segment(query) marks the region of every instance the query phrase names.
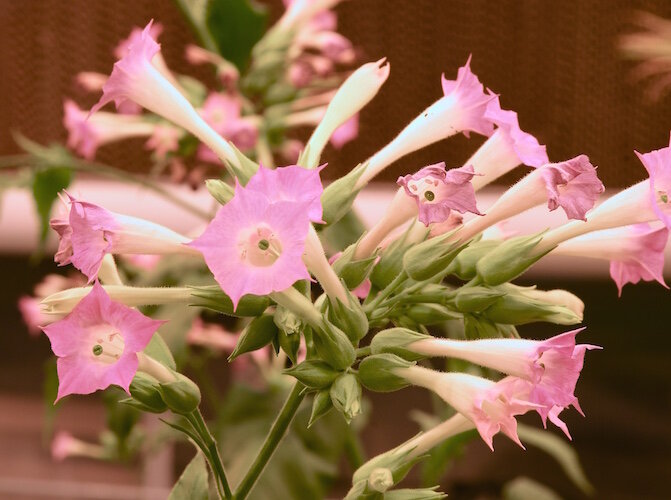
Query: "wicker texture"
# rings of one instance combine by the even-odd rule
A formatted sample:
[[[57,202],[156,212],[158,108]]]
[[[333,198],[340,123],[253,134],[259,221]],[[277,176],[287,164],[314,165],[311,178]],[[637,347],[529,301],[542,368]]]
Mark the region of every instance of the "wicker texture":
[[[339,5],[340,29],[361,47],[365,61],[387,56],[392,63],[392,75],[380,94],[362,114],[361,138],[338,152],[328,150],[325,157],[334,170],[345,171],[389,141],[411,118],[441,95],[439,74],[452,78],[471,52],[473,70],[488,87],[501,94],[502,106],[518,111],[523,128],[534,133],[546,144],[552,160],[561,160],[582,153],[588,154],[608,187],[625,186],[645,175],[632,150],[646,151],[666,145],[671,127],[671,97],[653,105],[645,101],[641,87],[630,83],[631,64],[620,59],[615,46],[617,35],[632,30],[631,19],[635,10],[645,10],[671,18],[671,3],[665,0],[569,0],[553,3],[534,0],[353,0]],[[61,124],[62,96],[74,96],[82,105],[90,105],[96,97],[79,94],[72,81],[74,74],[85,69],[108,73],[114,61],[112,51],[118,40],[126,36],[131,27],[154,18],[166,27],[161,39],[168,64],[176,70],[198,75],[183,62],[182,47],[193,38],[172,2],[165,0],[100,0],[92,3],[82,0],[3,0],[0,16],[0,67],[4,68],[0,84],[0,154],[16,152],[10,131],[19,130],[32,139],[44,142],[66,138]],[[474,136],[471,140],[458,136],[398,162],[381,177],[394,180],[398,175],[442,159],[452,166],[464,161],[483,139]],[[147,160],[140,141],[127,144],[101,148],[100,159],[131,169],[141,169]]]

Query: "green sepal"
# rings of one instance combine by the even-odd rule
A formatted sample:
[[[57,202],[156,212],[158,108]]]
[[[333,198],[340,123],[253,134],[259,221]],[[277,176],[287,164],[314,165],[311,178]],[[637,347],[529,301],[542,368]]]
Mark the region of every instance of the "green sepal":
[[[447,495],[437,490],[438,486],[430,488],[422,488],[414,489],[406,488],[389,491],[384,493],[384,500],[439,500],[447,497]]]
[[[297,357],[301,342],[301,337],[300,333],[293,333],[289,334],[285,331],[280,329],[277,334],[277,338],[279,346],[286,354],[289,358],[291,360],[292,364],[296,364],[297,360]]]
[[[383,289],[393,281],[403,270],[403,258],[405,253],[411,246],[406,242],[410,231],[406,231],[399,238],[389,245],[381,255],[379,260],[374,266],[371,272],[370,277],[371,282],[379,289]]]
[[[361,284],[369,275],[378,257],[376,252],[366,258],[354,260],[353,257],[358,243],[355,243],[346,248],[338,258],[333,262],[332,266],[337,275],[343,280],[348,289],[352,290]]]
[[[235,190],[232,186],[222,180],[218,179],[207,179],[205,182],[206,187],[211,196],[218,202],[222,205],[226,204],[233,198]]]
[[[264,314],[252,320],[242,332],[235,348],[227,360],[231,361],[240,355],[249,352],[257,350],[271,343],[278,333],[278,329],[274,322],[273,314]]]
[[[310,419],[309,418],[308,428],[312,426],[317,420],[328,413],[333,407],[333,403],[332,403],[329,389],[323,389],[316,393],[314,397],[313,402]]]
[[[448,308],[442,304],[430,303],[425,303],[423,304],[414,304],[408,307],[404,312],[406,316],[417,324],[427,326],[441,323],[448,320],[458,319],[462,316],[453,312]]]
[[[503,241],[479,260],[476,265],[477,274],[484,283],[493,286],[499,285],[512,280],[524,272],[552,249],[540,253],[532,251],[542,239],[544,232],[535,235],[518,237]]]
[[[403,257],[403,267],[409,277],[417,281],[425,281],[443,272],[465,246],[464,244],[448,242],[455,231],[452,231],[436,237],[428,239],[417,244],[408,249]]]
[[[392,328],[378,332],[373,338],[370,345],[372,354],[392,353],[408,361],[414,361],[425,358],[425,356],[404,348],[414,342],[433,338],[433,337],[405,328],[400,328]]]
[[[370,390],[378,392],[390,392],[398,390],[410,385],[405,379],[395,374],[393,370],[401,368],[407,368],[415,365],[417,363],[408,361],[394,354],[388,353],[383,353],[370,356],[361,361],[358,372],[359,379],[364,386]]]
[[[216,285],[191,287],[193,300],[192,305],[209,309],[225,315],[237,317],[255,317],[261,315],[270,304],[270,300],[267,296],[245,295],[240,299],[236,308],[234,309],[231,299]]]
[[[137,371],[130,385],[129,390],[132,397],[131,400],[138,403],[143,407],[141,410],[153,413],[164,413],[168,408],[162,397],[159,386],[158,380],[143,372]],[[137,405],[131,404],[131,406],[139,407]]]
[[[333,405],[343,416],[348,424],[349,424],[354,417],[361,413],[362,409],[361,403],[362,395],[361,385],[355,375],[351,373],[343,373],[334,381],[330,388],[329,394]]]
[[[464,331],[466,339],[473,340],[487,338],[499,338],[507,336],[505,333],[506,329],[501,327],[505,325],[500,325],[493,322],[487,318],[480,315],[464,314]]]
[[[319,360],[306,360],[299,364],[283,371],[285,373],[295,378],[305,386],[316,389],[322,389],[330,387],[331,385],[342,372],[334,369],[326,362]]]
[[[170,410],[175,413],[184,415],[190,413],[196,409],[200,403],[201,399],[201,394],[197,385],[188,378],[181,374],[173,372],[178,379],[173,382],[159,383],[159,389],[162,398]]]
[[[366,168],[367,163],[360,164],[347,174],[328,185],[325,189],[321,197],[321,201],[323,209],[323,220],[329,225],[338,221],[350,210],[354,200],[361,189],[354,188]]]
[[[237,166],[227,161],[225,162],[229,169],[235,176],[239,180],[240,184],[244,186],[259,169],[259,164],[255,162],[242,153],[235,145],[229,142],[229,144],[234,151],[240,165]]]

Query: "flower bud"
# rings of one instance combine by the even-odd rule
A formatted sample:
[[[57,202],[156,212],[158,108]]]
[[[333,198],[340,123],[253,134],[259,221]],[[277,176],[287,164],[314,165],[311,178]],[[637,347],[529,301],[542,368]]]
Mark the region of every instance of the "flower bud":
[[[385,57],[376,62],[364,64],[350,75],[342,84],[331,101],[322,120],[313,133],[307,144],[302,165],[311,168],[317,167],[324,147],[335,130],[363,108],[367,104],[371,101],[389,76],[390,66]]]
[[[429,279],[445,270],[464,246],[453,243],[449,245],[447,242],[453,234],[450,232],[437,237],[426,240],[410,248],[405,254],[403,258],[403,267],[410,278],[419,281],[424,281]]]
[[[544,256],[547,252],[543,253],[533,252],[535,246],[541,241],[543,233],[534,235],[517,237],[506,240],[501,243],[477,262],[476,267],[477,273],[484,282],[489,285],[498,285],[509,281],[515,278],[521,274],[537,261]]]
[[[458,311],[464,313],[474,313],[483,311],[498,301],[499,298],[506,294],[505,292],[487,287],[481,286],[475,286],[471,287],[464,287],[459,289],[451,304]]]
[[[316,350],[320,357],[335,369],[342,370],[348,368],[354,363],[356,356],[354,348],[348,336],[341,330],[327,320],[324,320],[322,328],[315,330],[313,339]]]
[[[325,188],[321,198],[323,213],[322,217],[326,224],[330,225],[340,220],[351,208],[352,204],[360,189],[355,188],[356,184],[366,168],[366,164],[360,164],[347,174],[331,183]]]
[[[361,386],[355,375],[350,373],[344,373],[337,378],[331,386],[330,391],[330,396],[334,407],[342,413],[348,425],[354,417],[361,413],[361,401],[362,393]]]
[[[425,303],[423,304],[412,304],[405,312],[406,317],[419,325],[425,325],[425,326],[437,324],[450,320],[460,319],[461,315],[454,313],[448,308],[441,304],[431,303]]]
[[[329,364],[320,360],[306,360],[299,364],[286,370],[285,373],[295,378],[300,382],[308,387],[318,389],[328,388],[335,380],[341,372],[332,368]]]
[[[161,394],[158,380],[144,372],[138,371],[133,379],[129,389],[132,397],[131,401],[135,403],[131,406],[135,406],[144,411],[154,413],[162,413],[168,410],[166,403],[163,400]]]
[[[221,180],[217,179],[207,179],[205,182],[206,187],[211,196],[218,202],[222,205],[224,205],[233,198],[234,194],[234,188],[225,182]]]
[[[329,299],[329,306],[327,316],[331,322],[341,328],[352,342],[356,343],[366,335],[369,327],[367,317],[359,301],[354,298],[351,293],[348,293],[348,305],[343,304],[339,299],[335,298],[335,303]]]
[[[255,317],[260,315],[266,310],[270,303],[268,296],[244,295],[239,301],[236,308],[234,308],[232,301],[217,285],[208,286],[192,287],[191,290],[192,301],[193,305],[206,308],[220,313],[225,315],[239,317]]]
[[[394,485],[394,482],[391,469],[378,467],[372,471],[368,479],[368,486],[372,489],[383,493],[385,492]]]
[[[278,333],[278,329],[274,322],[273,316],[269,314],[265,314],[253,319],[242,332],[235,348],[228,358],[229,362],[233,360],[242,354],[257,350],[267,345],[275,339]]]
[[[385,500],[438,500],[446,498],[447,495],[437,490],[438,486],[430,488],[417,488],[419,489],[404,488],[386,492],[384,496]]]
[[[170,410],[178,414],[186,414],[190,413],[196,409],[200,403],[201,399],[201,394],[197,385],[192,381],[183,375],[175,372],[173,373],[178,379],[172,382],[164,382],[159,384],[159,389],[162,399]]]
[[[303,323],[297,315],[283,306],[278,306],[273,317],[275,325],[282,331],[289,335],[300,334],[303,326]]]
[[[461,251],[450,264],[447,269],[448,272],[455,275],[461,279],[468,280],[474,278],[477,273],[476,266],[478,261],[501,243],[495,240],[483,240],[472,243]]]
[[[314,397],[312,409],[310,419],[308,425],[308,429],[320,418],[329,412],[333,408],[333,404],[331,398],[329,389],[323,389],[316,393]]]
[[[509,294],[503,296],[483,313],[487,318],[496,323],[518,325],[535,322],[549,322],[557,324],[568,325],[576,324],[582,322],[582,315],[578,315],[567,307],[545,303],[520,294]]]
[[[415,365],[414,362],[407,361],[396,355],[388,353],[383,353],[370,356],[364,359],[359,366],[359,379],[364,386],[370,390],[378,392],[392,392],[410,385],[404,378],[395,374],[394,371],[401,368],[407,368]]]
[[[391,328],[379,332],[374,336],[371,342],[371,351],[374,355],[385,353],[390,353],[398,356],[406,360],[412,361],[422,359],[426,357],[410,350],[405,349],[406,346],[420,340],[430,339],[433,337],[405,328]]]
[[[388,246],[381,254],[370,275],[370,279],[373,284],[380,289],[384,289],[388,285],[403,271],[403,261],[405,253],[411,245],[408,241],[410,233],[409,229],[400,237]]]

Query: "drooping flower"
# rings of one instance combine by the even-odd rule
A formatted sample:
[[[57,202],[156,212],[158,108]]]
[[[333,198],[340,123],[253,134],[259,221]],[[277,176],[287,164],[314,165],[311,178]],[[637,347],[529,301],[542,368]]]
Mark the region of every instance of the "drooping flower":
[[[532,135],[521,130],[516,112],[502,109],[500,105],[499,97],[495,96],[488,104],[485,117],[492,121],[497,127],[495,131],[471,157],[464,164],[472,166],[478,176],[473,179],[473,184],[476,191],[521,164],[538,167],[549,163],[545,146],[539,144],[538,140]]]
[[[457,411],[474,423],[480,435],[487,445],[493,450],[493,436],[501,431],[520,446],[524,448],[518,437],[516,416],[537,408],[536,404],[522,398],[510,397],[506,394],[504,385],[484,378],[464,373],[454,372],[440,372],[417,366],[395,370],[396,374],[404,378],[412,384],[421,386],[433,391]]]
[[[51,445],[51,455],[53,460],[60,462],[70,457],[87,457],[101,459],[105,457],[105,450],[103,446],[83,441],[75,437],[70,433],[66,431],[58,431],[52,440]]]
[[[412,152],[459,133],[468,135],[471,131],[488,136],[494,132],[493,122],[486,115],[488,103],[496,96],[486,94],[483,86],[475,74],[471,72],[470,65],[471,57],[459,70],[456,80],[448,80],[442,75],[442,85],[444,96],[426,109],[408,125],[388,144],[369,159],[367,168],[357,183],[357,187],[362,187],[391,163]]]
[[[126,54],[115,64],[111,75],[103,87],[103,95],[97,104],[92,108],[91,113],[95,113],[105,105],[114,101],[117,107],[128,101],[132,101],[178,125],[192,133],[214,150],[220,158],[225,159],[235,166],[240,164],[232,147],[206,123],[184,96],[166,76],[154,65],[161,46],[151,37],[152,22],[150,22],[128,48]]]
[[[586,212],[593,207],[598,197],[606,189],[596,175],[596,170],[586,155],[581,155],[573,159],[559,163],[545,165],[537,170],[543,178],[548,198],[548,209],[553,210],[561,206],[568,218],[573,219],[586,220]]]
[[[664,223],[667,228],[671,229],[671,205],[669,195],[671,191],[671,145],[645,154],[636,153],[649,174],[649,178],[634,185],[610,197],[590,212],[587,216],[586,223],[579,224],[575,222],[558,227],[547,233],[537,248],[537,252],[545,252],[565,241],[590,232],[659,220]]]
[[[144,137],[152,135],[157,127],[153,124],[145,121],[138,116],[101,112],[87,119],[88,112],[81,110],[72,100],[64,100],[64,114],[63,123],[68,132],[68,138],[67,145],[88,160],[93,159],[98,148],[103,145],[132,137]]]
[[[302,258],[310,223],[305,204],[288,201],[278,201],[273,203],[260,191],[245,189],[238,184],[233,199],[219,209],[215,217],[202,235],[189,244],[204,255],[206,263],[224,292],[229,295],[235,306],[244,294],[264,295],[289,288],[296,281],[310,277]]]
[[[427,226],[432,223],[441,223],[447,220],[452,210],[462,213],[469,212],[480,215],[476,205],[475,195],[471,180],[475,174],[472,167],[468,166],[454,169],[446,170],[444,161],[423,168],[414,174],[399,177],[397,184],[403,187],[407,195],[413,198],[417,202],[419,213],[419,220]]]
[[[138,353],[146,347],[155,332],[164,322],[146,317],[136,310],[112,301],[100,284],[96,282],[88,295],[81,300],[65,318],[43,328],[50,341],[53,352],[58,357],[57,364],[59,383],[57,401],[70,394],[88,394],[106,388],[111,385],[118,385],[127,392],[138,367]]]
[[[487,211],[484,216],[468,221],[458,233],[459,237],[465,241],[497,223],[507,219],[545,202],[550,210],[554,210],[561,206],[569,218],[585,220],[586,214],[594,205],[600,193],[604,192],[604,187],[596,174],[596,170],[585,154],[563,162],[548,164],[535,169],[502,194],[498,199]]]
[[[272,169],[261,166],[256,173],[245,186],[247,190],[260,192],[265,195],[270,203],[281,201],[287,201],[304,205],[308,218],[313,222],[321,222],[322,216],[321,196],[323,192],[323,188],[320,178],[320,172],[325,166],[318,169],[308,169],[295,165],[291,165]]]
[[[656,281],[668,288],[664,281],[663,275],[664,261],[664,252],[668,240],[669,230],[665,227],[652,227],[646,223],[593,232],[574,238],[560,244],[553,252],[554,254],[603,259],[610,261],[610,274],[618,288],[618,294],[621,295],[623,286],[628,283],[636,284],[640,281]]]
[[[49,295],[74,287],[82,286],[85,282],[78,276],[64,276],[56,274],[49,274],[39,283],[35,287],[33,291],[34,296],[23,296],[19,298],[18,304],[18,308],[23,320],[27,327],[28,333],[34,336],[41,333],[41,327],[61,318],[57,315],[50,315],[43,312],[40,301]]]
[[[53,218],[50,222],[51,227],[58,233],[60,239],[58,251],[55,255],[55,261],[60,265],[71,264],[82,272],[92,281],[96,276],[106,253],[133,254],[162,254],[181,253],[192,254],[193,250],[183,244],[190,240],[163,226],[138,218],[114,213],[94,204],[77,200],[68,194],[68,200],[64,202],[67,210],[67,216]]]

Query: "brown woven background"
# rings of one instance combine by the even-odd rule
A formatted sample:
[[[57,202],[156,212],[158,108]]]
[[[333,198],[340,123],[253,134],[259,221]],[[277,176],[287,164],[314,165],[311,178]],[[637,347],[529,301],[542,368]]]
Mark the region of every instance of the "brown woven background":
[[[367,61],[387,56],[392,64],[391,77],[380,94],[362,115],[361,138],[338,152],[328,150],[325,158],[335,170],[348,169],[391,139],[406,123],[441,94],[439,79],[442,71],[452,78],[471,52],[474,70],[486,85],[501,94],[503,106],[518,111],[522,126],[548,145],[551,160],[559,160],[585,152],[600,169],[600,176],[609,187],[623,186],[644,176],[632,150],[646,151],[666,145],[671,124],[671,96],[654,105],[644,101],[642,87],[630,82],[631,64],[620,59],[614,46],[617,35],[632,30],[632,13],[642,9],[671,18],[671,1],[564,0],[560,2],[533,0],[353,0],[339,5],[341,30],[360,46]],[[61,123],[62,96],[74,96],[82,105],[89,105],[96,99],[78,94],[71,78],[82,69],[109,73],[114,60],[111,52],[118,40],[126,36],[132,26],[145,24],[152,17],[167,27],[161,39],[167,61],[173,69],[198,75],[183,62],[183,46],[193,37],[170,0],[69,0],[0,0],[0,154],[16,152],[9,130],[15,129],[40,142],[65,139]],[[431,162],[446,160],[451,166],[465,160],[482,139],[459,137],[439,144],[396,164],[384,174],[387,179]],[[146,160],[139,142],[102,148],[100,159],[131,169],[141,169]],[[277,13],[277,2],[269,2]]]

